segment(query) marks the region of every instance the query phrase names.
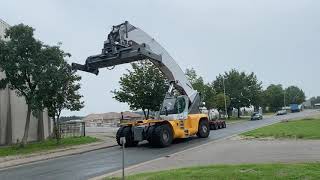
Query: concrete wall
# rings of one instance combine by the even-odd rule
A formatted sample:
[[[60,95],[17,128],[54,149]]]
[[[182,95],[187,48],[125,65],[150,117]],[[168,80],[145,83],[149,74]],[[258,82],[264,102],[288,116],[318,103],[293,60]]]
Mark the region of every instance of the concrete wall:
[[[26,120],[27,108],[24,97],[18,97],[15,92],[7,88],[0,91],[0,145],[14,143],[21,140],[23,136],[25,124]],[[47,138],[52,131],[52,127],[49,131],[49,127],[48,123],[50,123],[47,112],[45,110],[41,115],[39,114],[37,119],[33,114],[31,117],[28,141],[34,141],[43,139]],[[0,39],[1,37],[3,40],[5,29],[9,27],[9,25],[0,19]],[[0,79],[5,78],[5,74],[2,72],[0,72]]]
[[[7,87],[6,89],[2,90],[0,90],[0,144],[5,144],[6,140],[7,127],[8,111],[9,105],[8,107],[9,99],[9,91]],[[0,72],[0,79],[4,77],[4,73],[2,72]]]

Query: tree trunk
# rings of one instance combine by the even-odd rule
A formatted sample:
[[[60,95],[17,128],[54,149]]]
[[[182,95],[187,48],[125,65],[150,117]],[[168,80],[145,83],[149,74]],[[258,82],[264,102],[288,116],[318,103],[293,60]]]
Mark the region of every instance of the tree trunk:
[[[38,117],[38,141],[43,141],[45,137],[44,136],[44,128],[43,115],[43,111],[40,111]]]
[[[56,119],[54,117],[53,121],[53,125],[54,125],[53,129],[54,133],[54,136],[57,142],[58,145],[60,142],[60,136],[58,124]]]
[[[147,118],[145,119],[149,119],[149,108],[147,111]]]
[[[240,118],[240,107],[236,108],[238,109],[238,118]]]
[[[144,112],[145,119],[147,119],[147,115],[146,114],[145,109],[143,109],[143,114]]]
[[[28,106],[27,109],[27,114],[25,127],[24,134],[21,144],[22,148],[23,147],[27,144],[27,141],[29,130],[30,121],[31,111],[30,105],[26,105]]]
[[[9,88],[8,89],[8,104],[7,115],[6,130],[6,144],[8,145],[12,144],[12,121],[11,112],[12,114],[11,109],[11,92]]]

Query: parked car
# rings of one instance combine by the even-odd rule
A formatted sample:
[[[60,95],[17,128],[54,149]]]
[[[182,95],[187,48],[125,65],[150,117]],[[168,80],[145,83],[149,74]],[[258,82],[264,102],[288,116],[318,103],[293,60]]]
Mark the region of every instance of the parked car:
[[[261,115],[259,112],[254,112],[251,116],[251,120],[259,120],[263,119],[262,113]]]
[[[291,111],[292,113],[296,112],[300,112],[300,108],[298,104],[290,104]]]
[[[277,111],[276,115],[283,115],[287,114],[287,111],[285,110],[280,110],[278,111]]]

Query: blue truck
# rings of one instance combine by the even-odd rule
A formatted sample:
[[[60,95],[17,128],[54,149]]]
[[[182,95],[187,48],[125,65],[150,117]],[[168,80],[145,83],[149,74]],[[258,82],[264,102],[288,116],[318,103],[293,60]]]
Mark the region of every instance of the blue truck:
[[[296,112],[300,112],[300,108],[298,104],[290,104],[290,109],[292,113]]]

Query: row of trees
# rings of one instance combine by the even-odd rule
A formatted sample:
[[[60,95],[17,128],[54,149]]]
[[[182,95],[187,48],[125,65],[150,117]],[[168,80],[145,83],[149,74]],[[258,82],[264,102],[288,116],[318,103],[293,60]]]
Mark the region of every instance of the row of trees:
[[[226,106],[229,113],[234,108],[238,109],[238,116],[240,116],[240,107],[246,107],[253,106],[257,108],[260,106],[261,95],[262,89],[262,83],[258,81],[256,75],[253,73],[247,74],[244,72],[240,72],[234,69],[230,71],[223,74],[219,74],[216,78],[216,80],[210,83],[204,83],[202,77],[197,75],[195,69],[187,69],[186,74],[193,87],[202,94],[203,100],[206,104],[206,108],[210,109],[215,108],[219,110],[219,111],[224,110]]]
[[[269,107],[271,111],[275,111],[281,109],[281,107],[285,106],[289,106],[291,104],[300,104],[304,102],[306,97],[305,98],[305,93],[301,89],[296,86],[288,86],[290,87],[284,89],[281,84],[276,85],[274,84],[270,84],[262,94],[262,99],[261,103],[263,107]]]
[[[53,120],[55,136],[58,141],[60,137],[57,126],[58,120],[63,109],[78,110],[83,107],[83,102],[80,100],[82,96],[78,92],[80,85],[79,83],[80,77],[76,75],[65,59],[71,56],[69,53],[65,53],[59,46],[49,46],[34,38],[34,28],[21,24],[18,25],[13,26],[6,30],[5,37],[9,39],[8,41],[0,40],[0,70],[5,73],[5,78],[0,80],[0,88],[4,88],[9,87],[10,89],[15,91],[18,96],[23,96],[27,105],[27,113],[24,134],[21,145],[24,146],[27,142],[31,114],[37,116],[46,109],[50,118]]]
[[[193,88],[200,92],[203,100],[207,109],[217,108],[220,111],[225,111],[226,106],[229,114],[233,108],[238,109],[238,116],[240,116],[240,108],[253,106],[256,110],[260,107],[268,107],[270,111],[275,111],[292,103],[302,103],[305,99],[305,95],[302,90],[295,86],[291,86],[285,89],[283,89],[281,85],[271,85],[264,90],[263,90],[261,81],[259,81],[254,73],[250,73],[240,72],[234,69],[218,75],[214,81],[209,83],[204,82],[203,78],[197,74],[194,69],[187,69],[185,73]],[[149,116],[149,111],[157,111],[163,99],[169,83],[167,81],[158,68],[148,61],[142,61],[144,62],[132,63],[132,70],[128,70],[128,73],[123,75],[120,80],[120,89],[112,91],[116,100],[130,104],[130,109],[135,110],[142,109],[147,119]]]

